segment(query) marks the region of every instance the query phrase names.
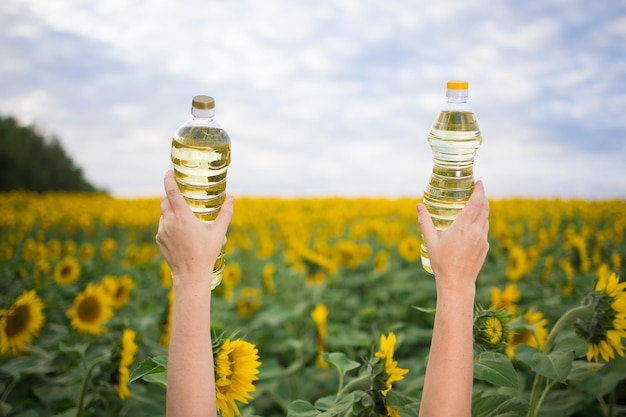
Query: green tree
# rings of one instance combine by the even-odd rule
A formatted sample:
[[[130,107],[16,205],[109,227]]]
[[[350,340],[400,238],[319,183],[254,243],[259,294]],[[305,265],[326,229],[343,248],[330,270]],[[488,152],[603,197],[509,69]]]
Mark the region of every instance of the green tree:
[[[91,192],[100,191],[85,179],[81,169],[76,166],[72,160],[66,153],[58,139],[54,137],[48,140],[36,131],[35,126],[22,126],[12,117],[6,117],[0,116],[0,191],[7,191],[20,189],[39,192],[46,191],[84,191]]]

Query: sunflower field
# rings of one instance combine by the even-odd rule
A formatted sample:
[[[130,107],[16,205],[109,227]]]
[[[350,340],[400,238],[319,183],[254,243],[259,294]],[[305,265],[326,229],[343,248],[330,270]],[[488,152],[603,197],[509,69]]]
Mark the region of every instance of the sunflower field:
[[[429,348],[435,303],[434,278],[421,268],[420,239],[415,208],[418,198],[237,198],[226,249],[227,264],[221,285],[215,288],[212,305],[217,393],[220,416],[417,416]],[[172,294],[170,272],[154,242],[159,216],[159,198],[123,199],[98,194],[9,192],[0,195],[0,416],[163,416],[165,412],[165,374]],[[475,372],[473,416],[626,416],[626,200],[568,200],[556,199],[491,199],[489,254],[478,280],[475,321]]]

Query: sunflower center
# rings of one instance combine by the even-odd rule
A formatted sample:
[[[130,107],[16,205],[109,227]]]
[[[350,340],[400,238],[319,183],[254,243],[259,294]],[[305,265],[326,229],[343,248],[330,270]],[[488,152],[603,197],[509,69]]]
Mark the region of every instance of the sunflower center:
[[[101,310],[101,306],[99,301],[96,298],[90,297],[82,301],[78,307],[78,316],[82,322],[95,322],[99,320]]]
[[[498,344],[502,339],[503,332],[502,323],[496,318],[491,317],[487,320],[485,332],[489,339],[492,344]]]
[[[15,308],[11,315],[7,316],[6,324],[6,328],[5,332],[8,337],[13,337],[22,333],[27,329],[29,324],[31,320],[31,311],[28,306],[22,305]]]
[[[63,277],[67,277],[71,275],[72,273],[72,267],[68,265],[64,266],[60,269],[60,275]]]

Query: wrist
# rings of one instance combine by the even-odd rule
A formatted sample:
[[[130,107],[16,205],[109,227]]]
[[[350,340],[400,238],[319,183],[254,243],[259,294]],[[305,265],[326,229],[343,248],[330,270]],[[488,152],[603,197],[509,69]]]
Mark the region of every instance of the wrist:
[[[437,306],[450,306],[456,309],[473,310],[476,292],[476,287],[474,283],[462,286],[457,285],[451,286],[437,286]]]
[[[201,272],[203,273],[195,273],[172,275],[172,283],[176,297],[210,297],[211,291],[212,273]]]

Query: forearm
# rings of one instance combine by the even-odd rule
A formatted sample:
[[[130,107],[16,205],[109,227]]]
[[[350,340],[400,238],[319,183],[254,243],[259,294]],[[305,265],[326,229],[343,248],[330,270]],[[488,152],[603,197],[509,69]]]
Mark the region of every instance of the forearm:
[[[475,289],[473,286],[464,290],[445,291],[438,294],[433,334],[427,368],[420,409],[420,417],[427,417],[434,416],[439,417],[455,416],[454,417],[470,416],[471,407],[473,372],[473,318]]]
[[[186,288],[175,289],[174,305],[171,334],[168,356],[167,395],[167,417],[173,417],[183,416],[188,417],[193,416],[212,417],[216,415],[216,403],[213,359],[210,329],[210,280],[206,279],[207,285],[192,289]]]

